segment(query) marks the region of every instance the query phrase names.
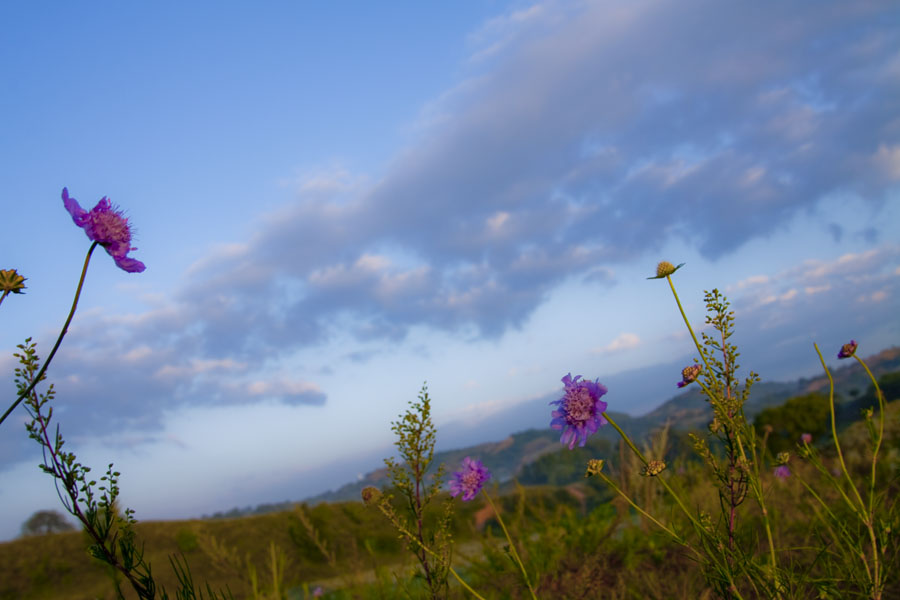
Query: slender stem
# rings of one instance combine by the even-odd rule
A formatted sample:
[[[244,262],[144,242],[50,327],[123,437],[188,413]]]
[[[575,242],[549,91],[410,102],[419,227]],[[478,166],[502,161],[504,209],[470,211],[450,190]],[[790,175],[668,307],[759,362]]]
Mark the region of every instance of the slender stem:
[[[884,435],[884,421],[885,417],[884,396],[875,377],[864,361],[854,354],[854,358],[863,366],[873,383],[879,403],[879,428],[873,451],[869,496],[868,521],[867,525],[873,547],[873,568],[875,572],[874,582],[876,593],[880,593],[881,583],[881,575],[879,564],[877,541],[874,532],[874,505],[877,459]]]
[[[836,429],[836,422],[834,404],[834,384],[832,376],[816,343],[814,345],[830,383],[830,392],[829,396],[832,431],[842,470],[859,504],[859,511],[854,506],[854,511],[868,530],[869,535],[872,546],[872,568],[873,574],[871,578],[874,588],[875,597],[880,597],[881,587],[881,582],[878,545],[874,529],[873,513],[866,510],[866,505],[862,499],[857,488],[853,482],[845,463],[840,447]],[[883,403],[880,403],[882,422],[883,428]],[[876,388],[880,400],[880,389]],[[871,371],[866,368],[871,378]],[[873,465],[873,481],[874,479],[874,463]]]
[[[41,381],[43,376],[59,347],[66,333],[75,313],[92,253],[98,244],[98,242],[93,242],[87,253],[71,309],[54,346],[41,369],[36,376],[29,387],[22,392],[15,401],[6,411],[0,419],[0,425],[18,405],[22,400],[28,396],[37,384]]]
[[[706,367],[707,373],[712,373],[711,369],[704,352],[695,335],[681,304],[670,275],[667,275],[666,278],[669,284],[681,314],[701,357]]]
[[[691,550],[700,558],[703,556],[692,546],[671,529],[658,520],[639,506],[607,476],[601,472],[596,474],[609,486],[624,499],[637,511],[643,516],[664,531],[675,541]]]
[[[9,294],[9,290],[5,290],[1,296],[0,294],[0,303],[1,305],[4,298]]]
[[[482,490],[499,522],[509,543],[510,550],[522,573],[524,579],[533,599],[537,600],[537,597],[533,587],[529,579],[525,568],[502,518],[486,489],[482,487]]]
[[[679,506],[698,531],[705,531],[705,530],[683,503],[681,499],[664,478],[658,476],[657,478],[666,490]],[[648,466],[648,461],[614,420],[604,411],[602,415],[617,431],[621,437],[643,463]]]
[[[836,427],[836,419],[834,403],[834,384],[832,376],[817,345],[814,342],[814,347],[819,357],[830,383],[829,400],[832,433],[837,453],[841,467],[843,473],[855,495],[859,504],[859,511],[856,506],[851,505],[851,509],[858,515],[863,522],[867,521],[863,516],[866,507],[850,475],[846,465],[840,445]]]
[[[878,434],[873,452],[869,501],[869,513],[872,514],[874,502],[874,491],[876,480],[876,469],[877,459],[884,435],[884,421],[885,417],[884,396],[880,388],[876,379],[865,362],[854,354],[853,356],[863,367],[872,381],[875,388],[876,394],[879,404],[879,427]]]

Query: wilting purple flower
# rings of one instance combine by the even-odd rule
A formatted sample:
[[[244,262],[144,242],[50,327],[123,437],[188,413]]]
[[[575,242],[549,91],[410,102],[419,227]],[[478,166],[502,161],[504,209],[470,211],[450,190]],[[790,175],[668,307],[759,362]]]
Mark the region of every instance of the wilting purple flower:
[[[837,356],[838,359],[843,359],[848,358],[854,355],[858,345],[855,340],[852,340],[848,343],[843,345],[840,351]]]
[[[117,266],[127,272],[136,273],[145,271],[145,265],[136,259],[127,257],[127,252],[137,249],[131,246],[132,233],[128,220],[118,208],[113,206],[107,198],[103,197],[93,209],[89,211],[83,210],[76,200],[68,195],[67,187],[62,190],[62,198],[65,207],[72,217],[75,224],[82,228],[89,239],[100,244],[114,260]]]
[[[805,444],[807,444],[811,443],[812,439],[812,435],[808,433],[802,433],[801,436],[801,442]]]
[[[491,477],[490,473],[479,460],[473,460],[468,456],[463,459],[462,466],[462,470],[455,472],[449,486],[451,496],[455,497],[462,493],[462,501],[468,501],[474,498],[481,489],[484,483]]]
[[[785,479],[789,477],[791,473],[788,465],[784,464],[775,467],[773,472],[775,476],[781,479]]]
[[[322,587],[321,586],[317,586],[314,590],[312,594],[313,597],[316,598],[322,597],[324,595],[324,591]]]
[[[581,447],[585,446],[587,437],[597,431],[600,426],[607,424],[607,420],[601,415],[607,408],[607,403],[599,399],[609,390],[598,381],[583,380],[579,381],[580,375],[573,379],[570,373],[561,379],[565,386],[565,394],[561,399],[549,403],[558,405],[558,409],[552,411],[551,429],[563,430],[560,440],[562,444],[568,444],[569,449],[573,449],[577,440]]]
[[[699,375],[702,369],[701,365],[696,364],[683,368],[682,373],[683,380],[677,383],[677,387],[681,388],[686,386],[695,381]]]

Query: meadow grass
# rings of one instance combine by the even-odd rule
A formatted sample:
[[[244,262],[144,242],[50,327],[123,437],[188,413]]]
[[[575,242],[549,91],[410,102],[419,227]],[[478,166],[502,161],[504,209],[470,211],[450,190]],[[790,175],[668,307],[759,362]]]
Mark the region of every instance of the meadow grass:
[[[360,502],[295,506],[291,511],[233,519],[138,524],[131,509],[120,507],[119,474],[111,463],[99,479],[69,451],[52,413],[56,392],[45,376],[74,316],[93,250],[100,244],[122,270],[139,274],[145,265],[130,256],[131,229],[125,216],[105,199],[87,212],[63,189],[63,205],[91,240],[70,312],[49,355],[42,363],[30,338],[17,347],[16,396],[0,423],[21,403],[32,419],[25,428],[45,453],[41,469],[53,478],[62,506],[81,523],[82,531],[27,538],[0,546],[3,569],[0,598],[285,599],[302,598],[669,598],[869,598],[876,600],[899,597],[898,569],[900,518],[898,482],[900,403],[881,390],[896,391],[897,376],[879,381],[857,354],[856,340],[842,345],[837,358],[857,360],[872,382],[860,420],[843,430],[832,377],[819,348],[814,347],[829,382],[828,393],[795,398],[753,423],[744,410],[758,375],[738,379],[738,348],[731,343],[735,318],[727,300],[716,288],[704,293],[707,327],[698,338],[681,305],[671,276],[683,266],[661,261],[653,278],[666,280],[698,355],[684,370],[677,387],[700,386],[712,415],[707,432],[690,432],[690,449],[666,425],[645,439],[631,439],[607,410],[607,388],[599,381],[564,375],[562,398],[551,403],[549,427],[561,432],[562,453],[540,458],[527,475],[563,483],[561,487],[526,487],[513,482],[500,487],[478,457],[466,457],[445,488],[445,465],[434,465],[435,428],[426,387],[392,426],[399,456],[386,459],[391,484],[385,489],[365,488]],[[0,271],[0,300],[23,291],[25,279],[13,269]],[[586,443],[602,427],[614,428],[620,436],[616,445]],[[575,447],[599,451],[602,456],[589,456]]]

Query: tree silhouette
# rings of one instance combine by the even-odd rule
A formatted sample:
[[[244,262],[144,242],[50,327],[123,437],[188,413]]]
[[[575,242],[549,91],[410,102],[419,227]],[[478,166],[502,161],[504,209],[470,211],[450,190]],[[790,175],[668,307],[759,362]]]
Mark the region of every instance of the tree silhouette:
[[[30,516],[22,526],[22,536],[26,536],[43,535],[74,530],[75,528],[61,513],[51,510],[42,510],[36,512]]]

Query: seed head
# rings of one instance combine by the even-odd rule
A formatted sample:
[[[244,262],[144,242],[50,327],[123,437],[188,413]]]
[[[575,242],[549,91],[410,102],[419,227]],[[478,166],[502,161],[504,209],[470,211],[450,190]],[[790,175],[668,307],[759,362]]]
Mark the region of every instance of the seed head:
[[[659,279],[664,278],[669,276],[682,267],[686,263],[682,263],[674,267],[670,262],[666,261],[662,261],[658,263],[655,277],[649,277],[646,279]]]

